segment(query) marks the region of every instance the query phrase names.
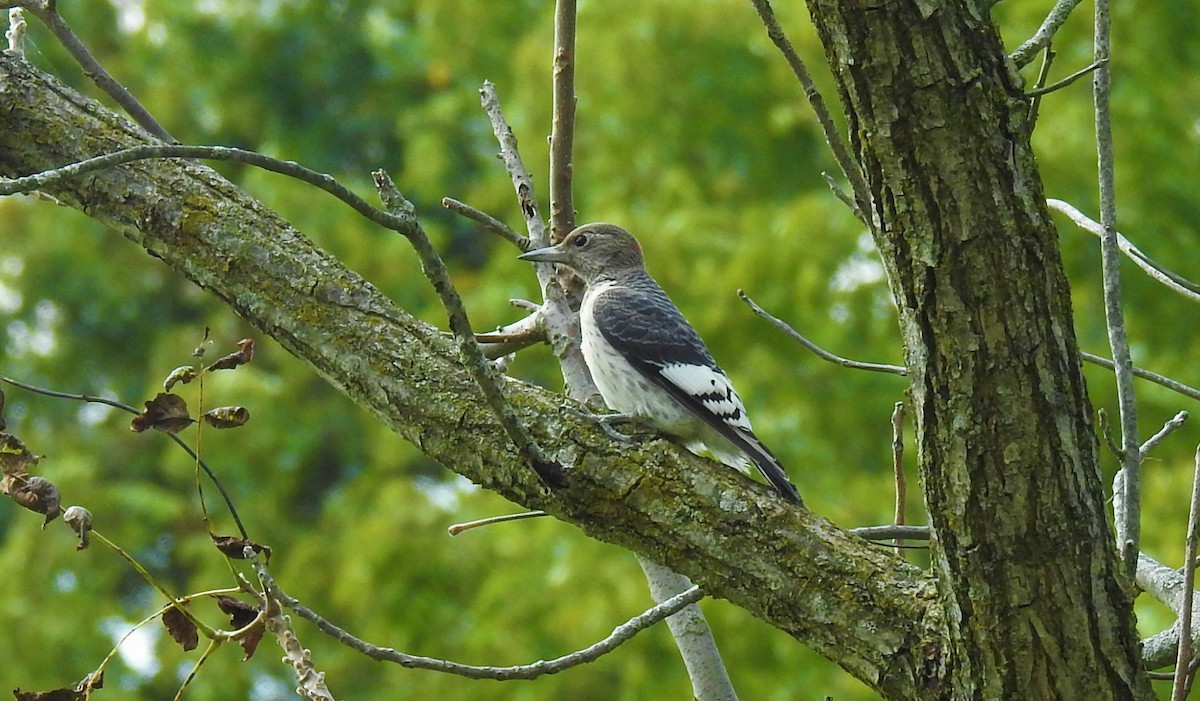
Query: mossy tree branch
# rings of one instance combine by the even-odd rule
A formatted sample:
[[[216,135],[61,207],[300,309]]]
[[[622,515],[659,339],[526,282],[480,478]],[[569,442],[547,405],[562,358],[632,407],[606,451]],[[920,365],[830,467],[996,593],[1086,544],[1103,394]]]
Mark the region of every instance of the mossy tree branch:
[[[453,339],[407,314],[261,204],[201,164],[175,159],[132,163],[48,187],[51,195],[103,222],[220,299],[429,456],[475,482],[529,508],[542,509],[602,540],[625,546],[687,575],[710,595],[728,599],[832,659],[889,698],[930,698],[941,664],[942,626],[932,581],[921,571],[806,511],[793,508],[741,475],[658,440],[619,445],[564,406],[564,398],[514,380],[506,380],[506,395],[539,445],[565,468],[565,487],[550,492],[524,463],[460,361]],[[148,133],[13,56],[0,56],[0,174],[22,176],[150,141]]]

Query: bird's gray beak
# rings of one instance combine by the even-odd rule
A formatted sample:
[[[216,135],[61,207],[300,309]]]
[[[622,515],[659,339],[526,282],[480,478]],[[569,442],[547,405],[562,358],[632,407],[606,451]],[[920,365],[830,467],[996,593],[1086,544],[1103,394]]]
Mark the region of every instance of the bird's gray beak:
[[[569,258],[568,254],[557,246],[552,246],[529,251],[518,256],[519,259],[533,262],[556,263],[569,263]]]

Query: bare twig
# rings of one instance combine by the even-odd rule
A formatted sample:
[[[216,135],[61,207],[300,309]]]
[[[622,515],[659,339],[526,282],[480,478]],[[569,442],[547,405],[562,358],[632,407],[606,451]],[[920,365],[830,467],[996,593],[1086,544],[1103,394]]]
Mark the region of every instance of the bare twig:
[[[377,170],[372,173],[382,201],[392,215],[407,220],[406,231],[400,231],[412,244],[420,259],[423,270],[442,303],[458,345],[461,359],[471,373],[491,409],[522,456],[543,481],[550,487],[561,486],[563,479],[561,466],[547,457],[523,424],[506,398],[501,387],[504,378],[484,355],[474,336],[466,310],[445,265],[415,217],[413,205],[403,197],[385,171]]]
[[[1166,422],[1159,432],[1143,443],[1140,449],[1141,456],[1144,461],[1150,451],[1160,442],[1172,433],[1180,428],[1189,417],[1188,411],[1180,411],[1171,419]]]
[[[1043,59],[1034,86],[1027,119],[1029,133],[1031,133],[1036,125],[1041,103],[1041,95],[1036,92],[1043,87],[1048,79],[1051,66],[1056,56],[1051,44],[1047,43],[1043,53]]]
[[[1119,249],[1152,278],[1181,295],[1195,302],[1200,302],[1200,286],[1153,261],[1118,231],[1116,235]],[[1047,206],[1068,216],[1077,226],[1098,237],[1102,237],[1104,229],[1101,225],[1085,215],[1071,204],[1057,199],[1047,199]]]
[[[534,248],[546,246],[549,242],[544,221],[539,213],[532,180],[519,154],[516,137],[504,117],[494,83],[486,80],[480,90],[481,102],[491,122],[494,134],[500,145],[500,158],[504,163],[515,188],[519,206],[526,221],[530,244]]]
[[[930,530],[928,526],[911,526],[883,525],[881,526],[870,526],[853,528],[848,531],[867,540],[879,541],[892,539],[919,540],[930,540]]]
[[[1025,41],[1010,55],[1010,59],[1019,67],[1026,65],[1031,61],[1036,53],[1050,44],[1054,35],[1070,15],[1071,11],[1079,4],[1080,0],[1058,0],[1033,37]]]
[[[575,64],[576,0],[556,0],[553,64],[553,116],[550,147],[550,243],[558,243],[574,228],[576,222],[572,190],[576,98],[574,82]],[[736,701],[737,697],[708,625],[698,606],[688,605],[666,621],[683,659],[697,701]],[[573,382],[572,377],[587,371],[572,332],[578,324],[550,323],[559,334],[570,333],[566,345],[551,343],[558,353],[569,392],[578,400],[585,401],[594,389],[594,382]],[[566,267],[553,269],[554,286],[543,285],[543,297],[547,304],[561,311],[555,315],[555,322],[574,321],[570,301],[582,298],[583,282]],[[670,601],[689,590],[692,584],[686,577],[640,555],[637,559],[647,578],[652,597],[659,603]],[[538,264],[539,280],[543,280],[549,265]]]
[[[1099,197],[1102,231],[1101,238],[1103,287],[1108,334],[1114,362],[1124,458],[1121,470],[1126,488],[1126,520],[1123,542],[1119,544],[1127,574],[1132,577],[1135,573],[1140,542],[1140,490],[1139,475],[1140,455],[1131,358],[1122,306],[1120,276],[1120,251],[1116,235],[1113,150],[1110,111],[1110,41],[1111,23],[1108,0],[1095,0],[1094,60],[1100,64],[1093,75],[1099,183]]]
[[[861,220],[860,212],[852,196],[845,191],[834,178],[835,177],[823,170],[821,174],[831,192],[856,215],[855,216]]]
[[[1176,676],[1173,687],[1172,701],[1184,701],[1190,688],[1193,675],[1185,670],[1189,669],[1193,657],[1192,648],[1192,622],[1195,572],[1194,568],[1189,567],[1184,570],[1183,610],[1179,620],[1179,645],[1176,663]],[[1200,446],[1195,453],[1195,468],[1189,514],[1185,562],[1192,562],[1196,558],[1198,541],[1200,541],[1200,486]]]
[[[797,332],[784,322],[766,312],[743,292],[739,290],[739,296],[758,314],[823,359],[849,368],[869,370],[907,376],[907,369],[901,366],[863,362],[846,359],[828,352]],[[1187,397],[1200,401],[1200,390],[1163,375],[1136,366],[1131,369],[1134,376],[1154,383]],[[1116,367],[1112,360],[1098,355],[1081,351],[1079,356],[1086,362],[1103,367],[1111,371]]]
[[[535,310],[542,320],[547,339],[560,363],[568,396],[584,403],[597,392],[580,351],[577,318],[566,290],[556,276],[553,265],[541,263],[534,265],[544,303]],[[550,244],[546,227],[539,213],[531,178],[522,161],[512,129],[505,119],[494,84],[486,80],[480,91],[482,103],[500,147],[500,156],[513,183],[520,208],[525,218],[531,247],[541,247]]]
[[[1139,553],[1136,583],[1140,589],[1172,610],[1178,617],[1182,617],[1184,609],[1184,577],[1181,572],[1157,562],[1143,553]],[[1177,660],[1179,640],[1179,626],[1175,625],[1143,640],[1143,661],[1148,669],[1156,669],[1173,663]],[[1191,634],[1193,651],[1199,643],[1195,624]],[[1193,598],[1192,609],[1192,621],[1196,621],[1200,614]],[[1114,493],[1114,505],[1119,496]]]
[[[1066,87],[1070,85],[1080,78],[1098,69],[1107,60],[1097,60],[1088,66],[1073,73],[1066,77],[1047,86],[1040,86],[1026,93],[1026,97],[1033,98],[1048,94]]]
[[[107,405],[135,415],[142,413],[137,408],[119,401],[91,395],[56,391],[35,386],[0,374],[0,381],[45,396]],[[218,490],[242,538],[249,539],[247,531],[229,495],[219,479],[212,470],[185,441],[175,434],[164,434],[196,461]]]
[[[293,669],[297,684],[297,691],[306,698],[315,701],[335,701],[334,697],[325,684],[324,675],[316,670],[310,652],[301,645],[288,617],[282,613],[281,603],[291,600],[279,587],[265,566],[253,551],[249,550],[246,557],[251,560],[262,589],[262,597],[264,601],[265,623],[266,629],[273,634],[284,653],[283,661]]]
[[[30,191],[49,186],[63,179],[136,161],[165,158],[185,158],[239,162],[291,177],[314,186],[336,197],[362,216],[379,225],[399,232],[407,236],[415,228],[413,220],[391,214],[373,206],[331,176],[317,172],[292,161],[285,161],[252,151],[229,147],[163,144],[131,147],[31,175],[12,179],[0,177],[0,196]]]
[[[1135,366],[1132,373],[1137,377],[1147,380],[1193,399],[1200,400],[1200,390],[1167,377]],[[1080,351],[1080,356],[1085,361],[1112,370],[1116,367],[1112,360],[1104,357]]]
[[[868,214],[871,210],[869,191],[860,168],[850,155],[849,150],[834,122],[827,106],[805,65],[778,22],[768,0],[751,0],[770,38],[786,59],[802,88],[821,126],[825,139],[831,150],[837,163],[850,184],[854,197],[854,215],[869,228],[874,229],[872,218]]]
[[[895,502],[894,525],[901,526],[905,524],[906,484],[903,463],[904,444],[903,437],[903,424],[905,413],[905,406],[903,402],[896,402],[891,416],[893,465],[895,486]],[[898,537],[895,544],[898,549],[901,545]],[[903,554],[898,550],[897,554]]]
[[[530,664],[506,667],[468,665],[441,659],[412,655],[373,645],[356,637],[309,609],[274,585],[272,589],[281,604],[314,624],[321,630],[343,644],[376,660],[397,663],[404,667],[448,673],[469,678],[503,680],[523,679],[528,680],[555,673],[593,661],[617,648],[640,632],[703,598],[703,594],[697,586],[651,608],[616,627],[609,636],[588,647],[551,660],[540,660]]]
[[[1183,573],[1158,562],[1143,552],[1139,552],[1136,565],[1135,582],[1140,589],[1172,610],[1178,617],[1182,618],[1185,608],[1185,582]],[[1172,627],[1143,640],[1143,661],[1148,669],[1155,669],[1176,662],[1179,640],[1179,626]],[[1122,475],[1118,474],[1113,481],[1113,493],[1112,504],[1118,544],[1124,541],[1122,530],[1126,521],[1126,486]],[[1197,639],[1197,631],[1194,625],[1191,634],[1193,649],[1200,643]],[[1193,622],[1200,616],[1200,611],[1196,611],[1196,603],[1194,599],[1191,604]]]
[[[485,526],[525,519],[544,517],[548,515],[545,511],[537,510],[532,511],[522,512],[491,517],[450,525],[447,530],[450,536],[456,536],[466,531]]]
[[[797,332],[786,323],[767,312],[751,299],[744,291],[739,289],[737,294],[758,316],[762,317],[822,359],[848,368],[887,373],[903,376],[907,375],[906,368],[899,366],[850,360],[833,354],[821,348]]]
[[[127,89],[112,77],[95,58],[57,11],[57,3],[52,0],[37,2],[8,4],[11,6],[22,5],[44,23],[79,64],[87,76],[126,111],[142,128],[161,140],[171,143],[177,142],[150,114]]]
[[[551,244],[561,241],[576,225],[572,191],[574,130],[576,103],[574,83],[575,64],[576,0],[557,0],[555,12],[555,29],[553,63],[553,112],[550,145],[550,206]]]
[[[517,321],[500,328],[493,332],[475,334],[476,340],[481,344],[485,356],[490,359],[496,359],[547,340],[539,305],[532,305],[531,313]]]
[[[441,202],[443,207],[472,220],[482,225],[487,230],[500,236],[511,243],[522,251],[530,251],[530,243],[528,237],[520,234],[510,228],[503,222],[482,211],[453,198],[445,197]]]

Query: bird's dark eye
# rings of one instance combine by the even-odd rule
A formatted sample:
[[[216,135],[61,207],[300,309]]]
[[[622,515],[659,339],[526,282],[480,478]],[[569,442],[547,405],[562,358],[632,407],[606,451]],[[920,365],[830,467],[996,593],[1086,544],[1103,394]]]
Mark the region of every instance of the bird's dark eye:
[[[573,241],[573,245],[577,247],[581,247],[585,246],[588,242],[588,236],[581,234],[577,235]]]

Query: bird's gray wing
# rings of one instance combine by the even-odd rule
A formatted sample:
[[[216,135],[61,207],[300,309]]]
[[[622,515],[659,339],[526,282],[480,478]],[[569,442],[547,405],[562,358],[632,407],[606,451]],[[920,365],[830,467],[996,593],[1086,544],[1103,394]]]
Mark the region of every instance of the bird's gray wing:
[[[606,341],[641,374],[669,394],[746,454],[775,489],[788,500],[800,503],[797,489],[791,484],[781,463],[753,433],[742,402],[728,378],[715,361],[699,335],[655,282],[647,280],[636,287],[601,292],[595,301],[593,316],[598,329]]]

